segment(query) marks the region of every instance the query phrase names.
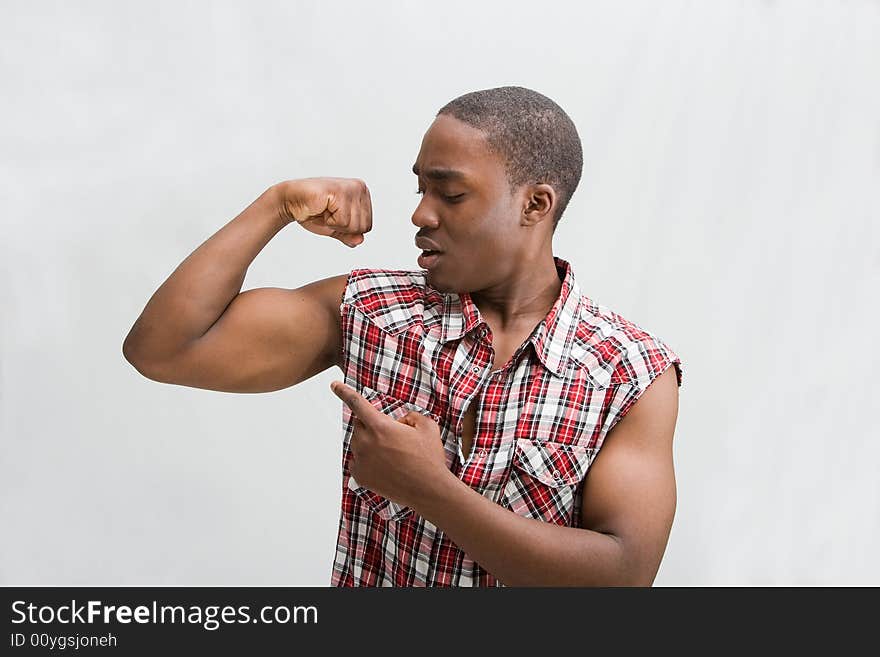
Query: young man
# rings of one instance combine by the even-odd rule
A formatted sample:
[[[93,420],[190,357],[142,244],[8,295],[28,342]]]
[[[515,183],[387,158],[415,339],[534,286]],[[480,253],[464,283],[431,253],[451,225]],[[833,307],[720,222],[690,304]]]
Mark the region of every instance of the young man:
[[[272,391],[295,385],[335,365],[345,379],[330,386],[344,402],[342,507],[331,584],[341,586],[652,585],[665,550],[676,504],[672,446],[681,380],[680,359],[662,340],[581,293],[569,262],[553,255],[552,236],[582,173],[582,147],[572,120],[551,99],[523,87],[502,87],[465,94],[443,107],[426,133],[413,167],[422,197],[413,215],[419,270],[357,269],[291,290],[267,288],[239,292],[248,266],[268,241],[290,222],[355,247],[373,225],[368,187],[358,179],[312,178],[277,183],[185,259],[151,298],[123,344],[124,355],[144,376],[163,382],[231,392]]]

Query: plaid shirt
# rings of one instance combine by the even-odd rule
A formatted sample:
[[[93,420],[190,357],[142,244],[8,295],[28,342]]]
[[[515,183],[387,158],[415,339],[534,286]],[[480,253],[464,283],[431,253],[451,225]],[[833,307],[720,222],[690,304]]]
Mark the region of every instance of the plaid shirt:
[[[581,294],[568,261],[554,257],[562,285],[558,300],[503,369],[493,371],[487,325],[468,293],[443,293],[427,286],[425,270],[354,269],[350,272],[341,305],[344,380],[381,411],[397,420],[412,409],[430,416],[439,424],[449,469],[467,485],[504,508],[526,517],[570,527],[579,527],[583,481],[607,434],[658,375],[673,363],[681,386],[681,360],[661,339]],[[332,586],[503,586],[456,545],[440,529],[410,509],[358,485],[349,472],[352,413],[343,403],[342,504],[332,579]],[[475,435],[470,454],[465,459],[460,446],[463,418],[470,404],[477,404]]]

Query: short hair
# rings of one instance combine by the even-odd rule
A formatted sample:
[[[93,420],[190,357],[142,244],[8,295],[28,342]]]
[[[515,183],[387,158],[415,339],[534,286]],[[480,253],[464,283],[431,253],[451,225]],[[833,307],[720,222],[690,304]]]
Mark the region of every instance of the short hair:
[[[485,133],[489,146],[506,164],[506,171],[512,192],[523,184],[543,183],[550,184],[558,194],[558,206],[552,221],[554,231],[580,180],[583,164],[582,145],[574,123],[561,107],[549,98],[533,90],[518,86],[503,86],[470,92],[453,99],[438,111],[437,115],[449,115]]]

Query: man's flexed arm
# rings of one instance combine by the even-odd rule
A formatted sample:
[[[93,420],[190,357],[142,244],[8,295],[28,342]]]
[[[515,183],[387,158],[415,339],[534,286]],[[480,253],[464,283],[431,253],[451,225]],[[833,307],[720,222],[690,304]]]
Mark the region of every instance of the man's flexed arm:
[[[354,248],[372,227],[372,212],[369,191],[362,180],[339,178],[308,178],[274,184],[187,257],[155,292],[123,342],[123,356],[148,378],[169,383],[233,392],[263,392],[294,385],[337,363],[340,336],[338,308],[347,276],[343,275],[320,280],[296,289],[264,288],[240,292],[248,267],[265,245],[288,223],[295,222],[311,232],[332,237]]]

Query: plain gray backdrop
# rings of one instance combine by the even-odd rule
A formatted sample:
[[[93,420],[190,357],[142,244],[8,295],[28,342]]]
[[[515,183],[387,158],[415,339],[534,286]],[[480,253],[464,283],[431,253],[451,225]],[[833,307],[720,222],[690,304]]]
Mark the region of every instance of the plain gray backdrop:
[[[467,91],[510,84],[532,87],[559,102],[579,128],[585,155],[583,178],[555,236],[555,254],[570,260],[584,293],[662,337],[683,359],[684,378],[674,444],[679,506],[656,585],[880,585],[880,435],[876,411],[880,190],[880,3],[865,1],[714,2],[159,2],[3,2],[0,6],[0,280],[1,584],[12,585],[328,585],[341,497],[341,404],[327,386],[341,374],[335,367],[296,387],[268,394],[228,394],[157,383],[142,377],[121,355],[122,341],[149,297],[184,258],[276,181],[322,175],[364,178],[371,190],[375,226],[356,250],[290,225],[252,263],[243,287],[295,287],[357,267],[418,268],[411,215],[418,201],[412,166],[425,131],[442,104]]]

